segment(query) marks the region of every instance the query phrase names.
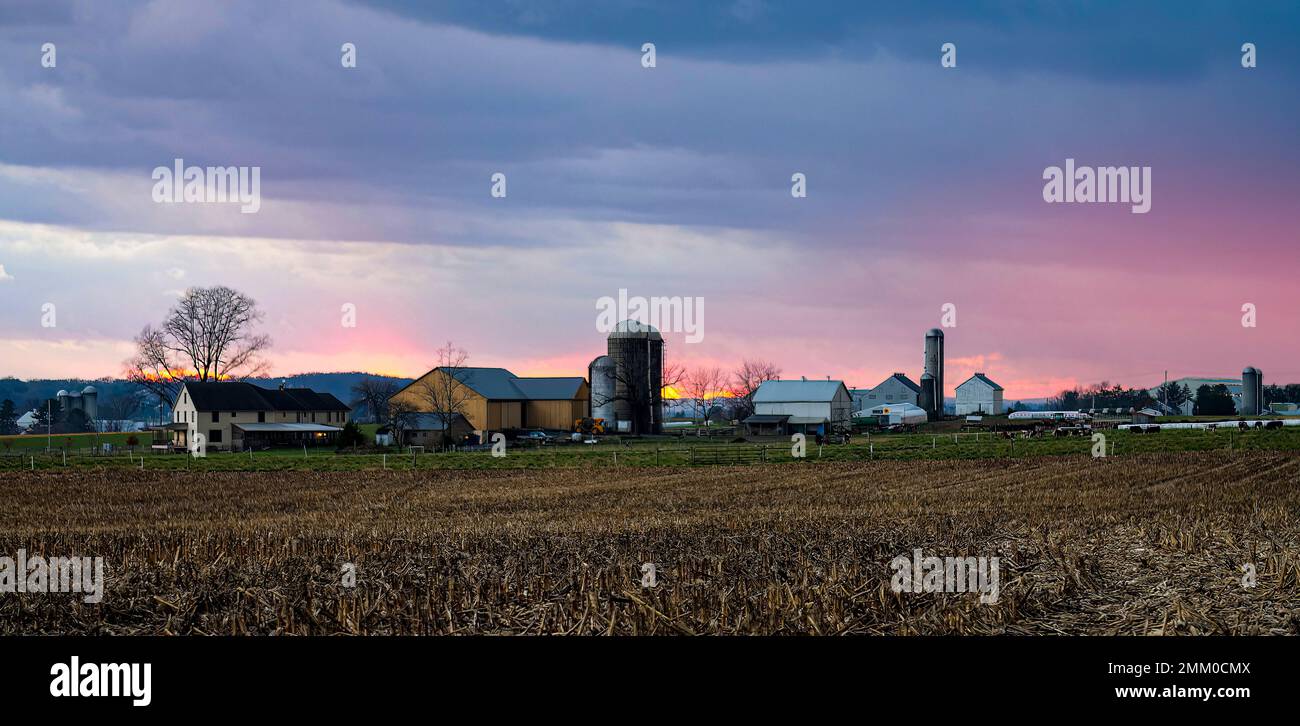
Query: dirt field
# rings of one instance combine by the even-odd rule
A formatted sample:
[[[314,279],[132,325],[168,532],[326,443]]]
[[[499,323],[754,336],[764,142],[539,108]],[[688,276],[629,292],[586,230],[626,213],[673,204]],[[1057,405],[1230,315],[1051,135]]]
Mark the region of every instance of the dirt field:
[[[328,634],[465,633],[671,634],[675,633],[856,634],[1294,634],[1300,631],[1300,457],[1293,454],[1201,452],[1094,460],[1082,457],[1011,460],[826,463],[814,466],[379,472],[179,472],[77,469],[6,473],[0,486],[0,556],[103,556],[108,581],[103,603],[86,605],[78,594],[0,593],[0,633]],[[982,605],[974,593],[893,593],[891,561],[920,547],[925,555],[999,557],[1000,593],[996,603]],[[641,587],[642,563],[656,564],[657,586]],[[355,564],[356,587],[342,584],[346,562]],[[1256,586],[1243,585],[1245,564],[1255,566]]]

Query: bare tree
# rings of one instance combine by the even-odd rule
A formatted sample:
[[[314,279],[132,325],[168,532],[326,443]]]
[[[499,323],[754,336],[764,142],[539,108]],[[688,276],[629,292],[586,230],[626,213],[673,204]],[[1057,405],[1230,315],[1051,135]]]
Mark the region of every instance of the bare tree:
[[[418,394],[428,406],[430,411],[439,421],[442,426],[442,445],[448,443],[450,430],[457,416],[465,416],[468,402],[474,395],[472,390],[465,384],[469,371],[465,364],[469,355],[449,341],[437,351],[437,362],[433,371],[418,385]]]
[[[715,399],[722,394],[727,381],[726,376],[720,368],[714,367],[700,367],[691,371],[685,376],[683,386],[684,392],[691,401],[693,409],[698,413],[702,412],[707,421],[710,400]]]
[[[754,413],[753,396],[762,383],[769,380],[778,380],[782,370],[773,363],[767,361],[746,359],[732,375],[732,390],[736,419],[743,419]]]
[[[138,412],[143,402],[146,392],[142,390],[134,390],[115,396],[104,401],[99,404],[99,415],[104,431],[109,432],[122,431],[122,422],[129,420]]]
[[[125,363],[127,379],[168,401],[172,401],[185,381],[210,381],[253,377],[265,373],[268,366],[261,356],[271,344],[269,336],[254,333],[253,328],[264,316],[253,299],[229,287],[189,288],[157,328],[147,324],[135,340],[138,352]]]
[[[408,400],[399,398],[391,400],[387,403],[388,425],[392,431],[394,442],[399,446],[403,444],[406,432],[411,429],[415,422],[418,412],[416,406]]]
[[[387,423],[389,399],[399,390],[399,386],[393,380],[381,378],[367,378],[361,380],[350,388],[354,399],[353,406],[364,406],[374,423],[382,424]]]
[[[664,389],[672,389],[676,391],[683,385],[687,374],[687,370],[683,364],[669,361],[664,361],[662,365],[661,378],[661,396]]]

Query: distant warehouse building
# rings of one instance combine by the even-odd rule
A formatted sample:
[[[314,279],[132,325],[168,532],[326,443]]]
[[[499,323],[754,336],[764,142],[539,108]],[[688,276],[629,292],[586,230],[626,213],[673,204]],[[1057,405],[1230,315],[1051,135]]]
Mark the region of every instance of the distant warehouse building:
[[[1004,388],[981,373],[977,372],[956,388],[956,415],[981,414],[1000,415],[1004,412],[1003,399]]]
[[[486,432],[525,428],[537,428],[572,431],[576,420],[587,415],[590,398],[590,387],[583,377],[520,377],[503,368],[466,367],[447,371],[440,367],[430,371],[393,395],[389,401],[402,401],[421,413],[433,413],[429,399],[423,392],[429,386],[437,387],[449,375],[455,377],[457,386],[466,389],[453,397],[464,400],[461,413],[482,441]]]
[[[1211,386],[1222,385],[1226,386],[1231,396],[1236,410],[1243,411],[1243,380],[1239,378],[1219,378],[1183,377],[1169,382],[1187,389],[1192,397],[1177,408],[1182,415],[1193,415],[1196,395],[1201,386]],[[1161,395],[1158,387],[1147,390],[1150,395],[1158,401]]]
[[[755,413],[744,421],[748,432],[752,434],[830,433],[836,428],[849,426],[851,422],[852,398],[841,380],[770,380],[761,384],[753,396]]]

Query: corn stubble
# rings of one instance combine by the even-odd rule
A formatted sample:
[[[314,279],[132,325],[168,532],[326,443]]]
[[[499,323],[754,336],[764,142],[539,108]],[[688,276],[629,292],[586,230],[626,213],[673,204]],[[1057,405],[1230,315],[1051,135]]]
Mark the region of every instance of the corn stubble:
[[[935,634],[1296,634],[1300,628],[1300,457],[1285,454],[1204,452],[1109,459],[839,463],[812,466],[622,469],[615,474],[580,470],[208,473],[92,470],[43,471],[6,476],[0,523],[0,554],[103,556],[107,575],[107,596],[96,606],[73,594],[0,594],[0,632],[116,634]],[[892,592],[890,561],[919,547],[928,555],[1000,557],[1000,599],[981,605],[974,594]],[[657,586],[640,587],[641,564],[656,563]],[[1243,587],[1243,563],[1256,565],[1256,587]],[[356,565],[356,587],[341,584],[345,562]]]

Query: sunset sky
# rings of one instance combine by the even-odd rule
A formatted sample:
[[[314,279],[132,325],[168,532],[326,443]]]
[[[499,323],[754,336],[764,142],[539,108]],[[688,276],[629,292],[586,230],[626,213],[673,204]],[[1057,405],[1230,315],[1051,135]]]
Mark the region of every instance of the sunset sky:
[[[452,339],[479,365],[507,367],[519,375],[580,375],[605,346],[596,326],[596,299],[619,294],[704,298],[704,338],[697,344],[669,332],[669,356],[685,364],[733,367],[743,356],[772,360],[790,377],[837,377],[854,387],[872,386],[896,370],[919,379],[924,334],[952,302],[958,324],[947,331],[947,393],[976,370],[1004,385],[1009,402],[1099,381],[1154,386],[1163,376],[1237,376],[1246,364],[1263,369],[1266,383],[1299,382],[1300,12],[1296,3],[1091,3],[1083,10],[1056,3],[894,3],[634,1],[425,2],[104,1],[0,2],[0,376],[93,378],[119,375],[140,327],[157,321],[186,286],[229,285],[255,298],[265,310],[274,374],[352,369],[414,376],[432,366],[435,348]],[[1135,215],[1123,204],[1046,204],[1042,171],[1069,158],[1084,166],[1151,166],[1152,210]],[[150,173],[177,158],[199,166],[260,166],[262,203],[256,215],[231,204],[157,204]],[[491,175],[507,174],[508,197],[490,197]],[[941,44],[957,45],[957,68],[940,67]],[[356,44],[357,68],[341,67],[341,44]],[[807,174],[807,198],[789,194],[794,172]],[[1244,42],[1257,44],[1257,68],[1241,67]],[[41,45],[57,46],[57,67],[41,67]],[[656,43],[657,67],[641,67],[644,42]],[[344,303],[357,306],[356,328],[339,324]],[[44,303],[56,304],[57,326],[41,327]],[[1244,303],[1257,308],[1257,328],[1241,326]]]

